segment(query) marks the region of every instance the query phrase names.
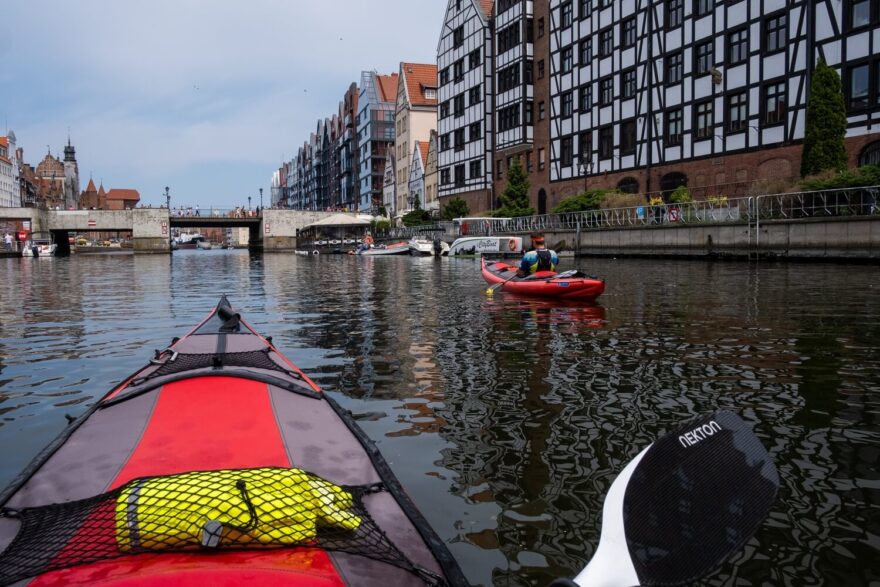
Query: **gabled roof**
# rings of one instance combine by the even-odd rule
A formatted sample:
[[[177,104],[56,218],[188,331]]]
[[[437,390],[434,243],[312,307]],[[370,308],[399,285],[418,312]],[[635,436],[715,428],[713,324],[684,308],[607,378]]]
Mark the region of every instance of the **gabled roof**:
[[[110,189],[107,193],[107,200],[114,200],[137,201],[141,199],[138,191],[133,189]]]
[[[429,141],[419,141],[417,143],[420,153],[422,164],[425,168],[427,165],[427,159],[429,147]]]
[[[494,0],[479,0],[479,4],[483,11],[484,16],[488,19],[492,19],[494,4]]]
[[[94,180],[90,178],[89,182],[85,190],[86,193],[90,193],[93,192],[97,193],[97,189],[93,181]]]
[[[427,64],[401,63],[401,71],[406,79],[406,88],[410,106],[437,106],[436,90],[438,86],[437,79],[437,69],[436,64]],[[430,88],[435,89],[435,98],[429,98],[425,97],[425,89]]]
[[[381,75],[377,76],[378,91],[380,100],[386,102],[395,102],[398,90],[398,81],[399,77],[397,73],[389,75]]]

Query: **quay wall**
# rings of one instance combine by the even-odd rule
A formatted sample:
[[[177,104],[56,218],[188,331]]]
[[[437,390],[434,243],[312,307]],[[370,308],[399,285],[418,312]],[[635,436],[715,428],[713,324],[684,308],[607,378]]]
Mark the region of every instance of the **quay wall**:
[[[844,259],[880,261],[880,217],[846,218],[835,217],[826,219],[808,219],[764,221],[757,225],[752,223],[684,225],[645,227],[606,228],[597,230],[569,231],[545,231],[548,245],[558,251],[573,251],[576,255],[624,256],[719,257],[745,258],[762,257],[817,259]]]

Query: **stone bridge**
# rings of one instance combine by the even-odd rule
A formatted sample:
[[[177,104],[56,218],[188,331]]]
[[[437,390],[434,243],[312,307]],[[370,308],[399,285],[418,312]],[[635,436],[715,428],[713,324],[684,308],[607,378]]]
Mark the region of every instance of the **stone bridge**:
[[[58,255],[69,254],[68,238],[72,233],[130,231],[135,253],[171,253],[170,236],[172,227],[249,227],[251,247],[270,251],[295,250],[297,231],[334,214],[329,212],[266,209],[258,216],[235,217],[223,215],[186,216],[170,215],[165,208],[141,208],[130,210],[44,210],[33,208],[0,208],[0,220],[30,220],[32,232],[51,232],[59,246]]]

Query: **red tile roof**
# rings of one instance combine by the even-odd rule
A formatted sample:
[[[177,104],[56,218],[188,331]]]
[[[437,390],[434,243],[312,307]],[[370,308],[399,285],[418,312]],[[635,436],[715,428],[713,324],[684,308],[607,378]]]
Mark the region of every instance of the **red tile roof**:
[[[493,11],[494,4],[494,0],[480,0],[480,4],[483,10],[484,15],[487,19],[491,19]]]
[[[0,136],[0,146],[4,146],[8,148],[9,144],[8,142],[8,138],[4,136]],[[6,163],[11,164],[11,160],[9,158],[2,156],[0,156],[0,161],[2,161]]]
[[[107,200],[115,200],[138,201],[140,200],[139,191],[132,189],[110,189],[107,193]]]
[[[427,160],[429,145],[429,141],[419,141],[418,145],[423,166],[423,168],[427,168]]]
[[[411,106],[437,106],[436,91],[438,86],[437,79],[437,68],[435,64],[425,64],[401,63],[401,70],[406,79],[407,89]],[[433,88],[435,91],[435,98],[427,98],[425,95],[425,88]]]
[[[387,102],[395,102],[396,100],[398,88],[398,74],[396,73],[389,75],[383,75],[377,76],[380,96],[380,100]]]
[[[86,193],[91,192],[97,192],[97,190],[95,185],[91,177],[85,191]]]

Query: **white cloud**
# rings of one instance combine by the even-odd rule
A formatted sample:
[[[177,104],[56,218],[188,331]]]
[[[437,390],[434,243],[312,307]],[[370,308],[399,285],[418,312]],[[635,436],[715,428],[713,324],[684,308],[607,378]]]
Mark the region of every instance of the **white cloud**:
[[[314,129],[317,118],[332,115],[351,81],[358,81],[361,69],[395,72],[400,61],[432,62],[446,2],[327,0],[320,2],[266,0],[244,3],[227,0],[161,0],[141,3],[100,0],[69,2],[30,0],[3,7],[12,22],[6,42],[0,42],[0,59],[12,66],[0,76],[0,95],[14,94],[12,111],[3,111],[32,162],[41,158],[47,143],[57,152],[70,126],[82,169],[93,169],[96,175],[117,177],[117,184],[150,189],[160,178],[225,162],[265,164],[261,177],[203,177],[206,193],[219,193],[231,184],[264,185],[283,153],[290,157]]]

